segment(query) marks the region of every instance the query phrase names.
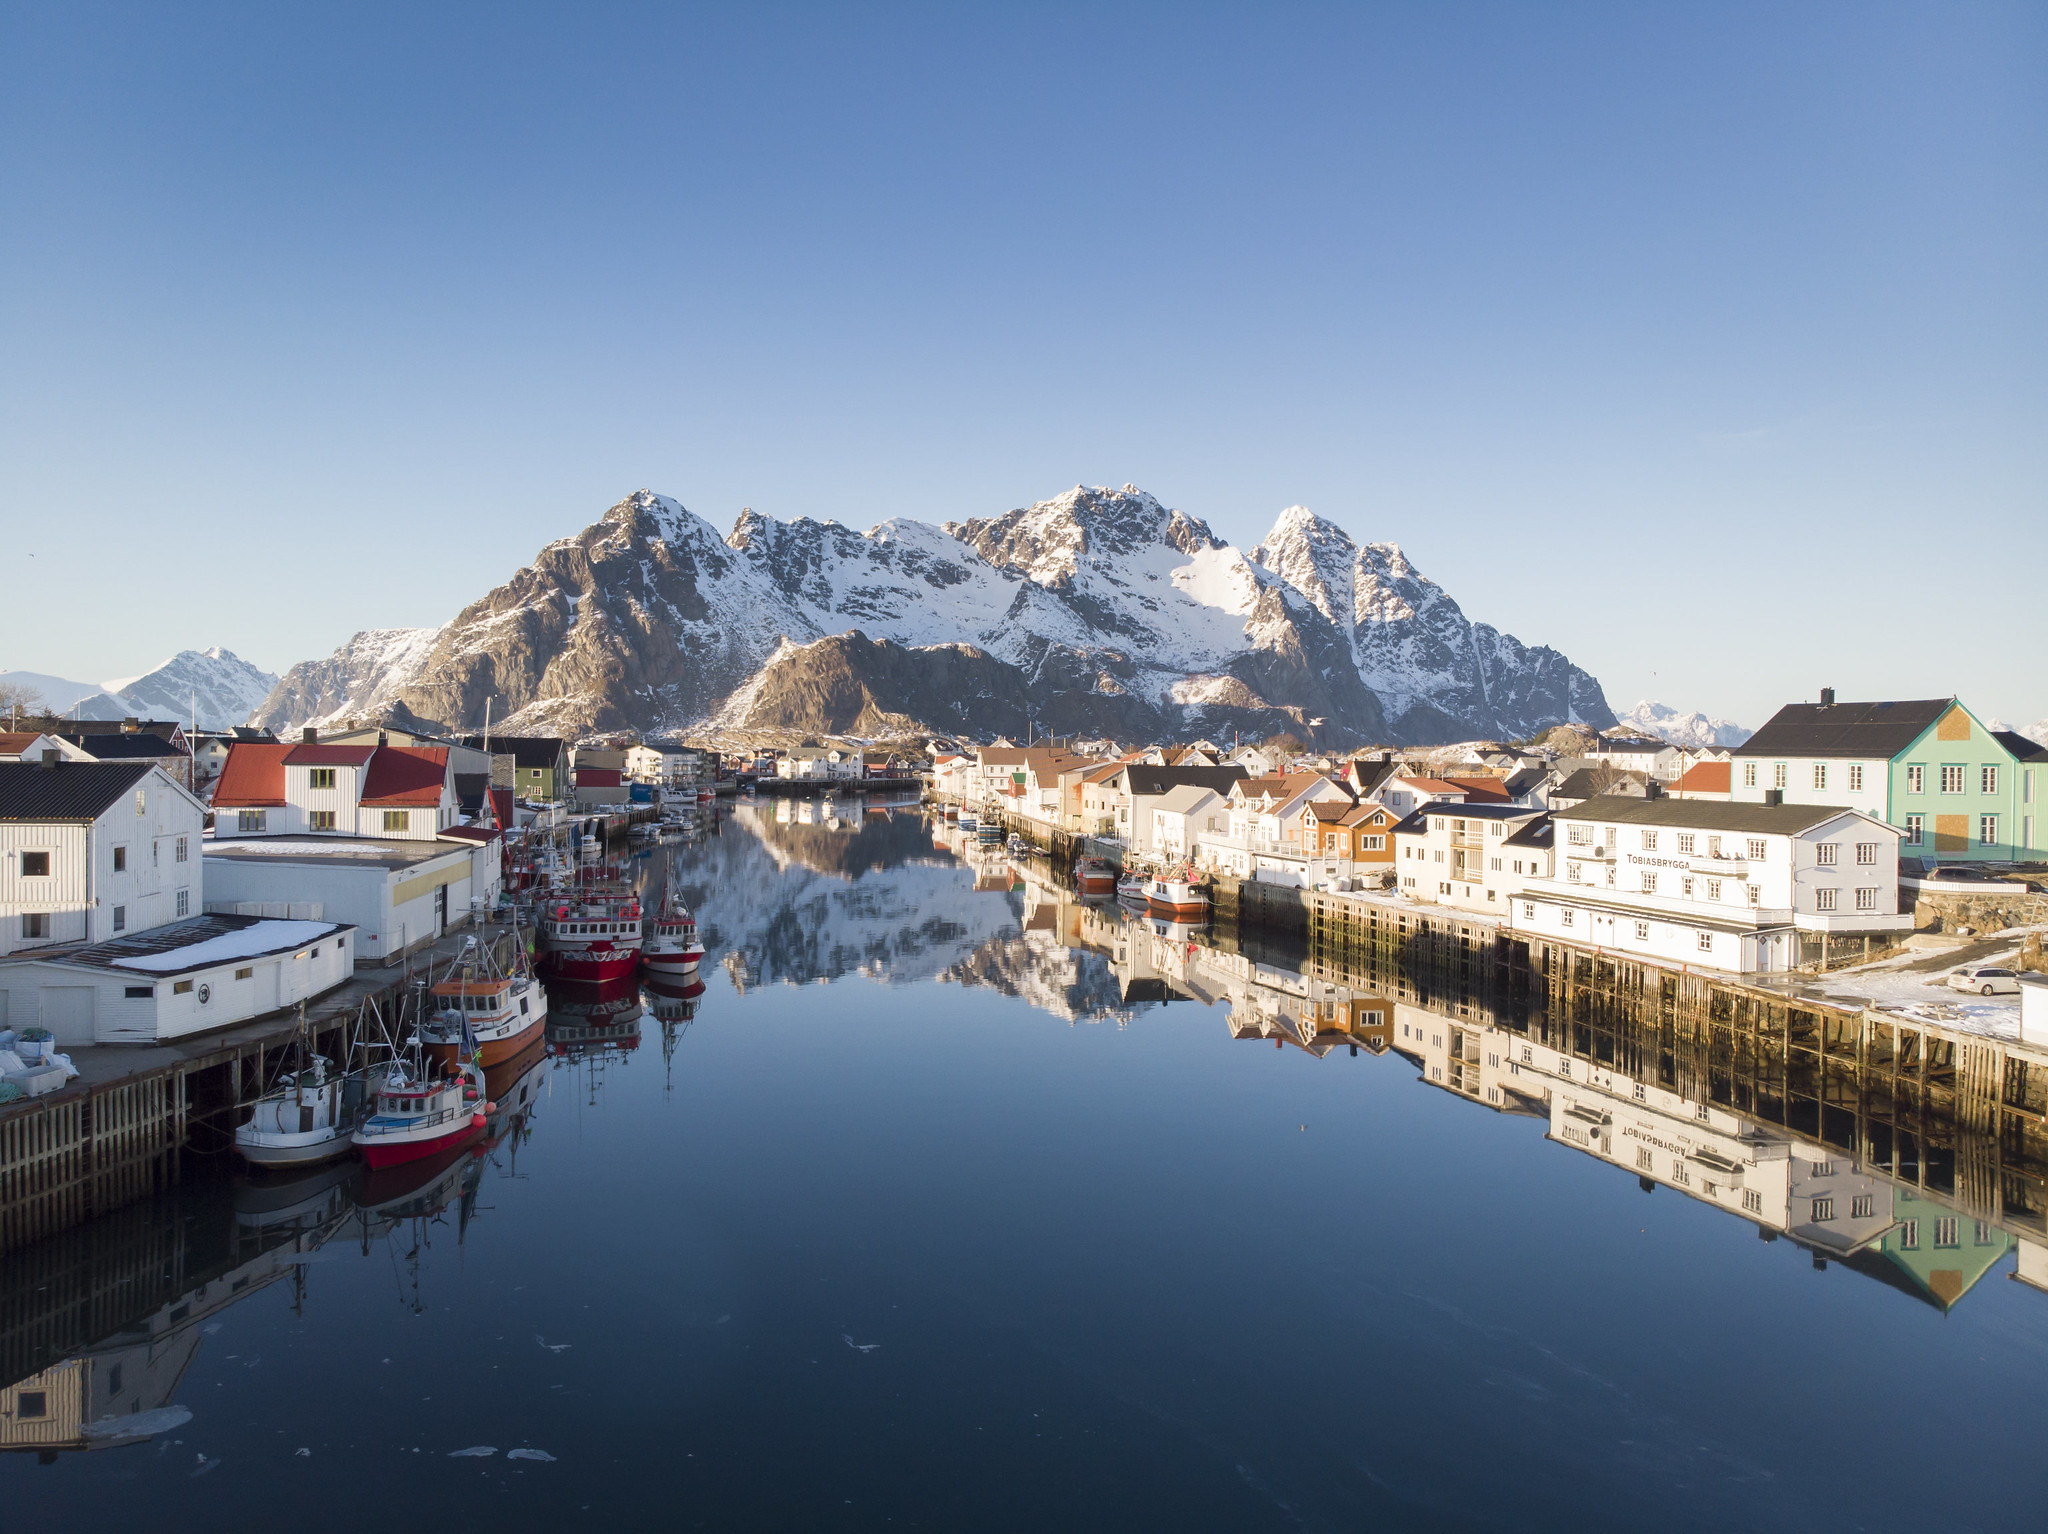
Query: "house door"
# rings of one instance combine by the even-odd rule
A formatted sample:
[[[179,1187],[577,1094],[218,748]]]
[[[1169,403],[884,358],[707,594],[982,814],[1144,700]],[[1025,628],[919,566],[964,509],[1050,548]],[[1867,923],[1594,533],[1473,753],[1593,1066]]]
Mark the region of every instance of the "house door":
[[[58,1045],[90,1044],[95,1041],[95,1009],[96,987],[89,986],[42,986],[40,994],[41,1027],[49,1029]]]

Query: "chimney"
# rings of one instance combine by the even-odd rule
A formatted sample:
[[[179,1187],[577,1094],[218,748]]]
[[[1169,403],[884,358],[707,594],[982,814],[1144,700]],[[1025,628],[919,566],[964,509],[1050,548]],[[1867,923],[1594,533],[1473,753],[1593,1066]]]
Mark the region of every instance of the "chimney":
[[[316,727],[308,726],[302,728],[302,743],[309,745],[318,744],[318,731]]]
[[[380,748],[388,745],[388,733],[381,729],[378,733],[377,743]]]
[[[134,716],[127,716],[122,723],[122,732],[129,734],[139,733],[140,728],[140,720]]]
[[[1659,782],[1653,780],[1645,783],[1644,788],[1644,799],[1653,800],[1660,798],[1663,792],[1663,785]]]
[[[41,768],[45,771],[56,771],[61,758],[59,750],[55,748],[45,748],[41,753]]]
[[[1783,804],[1783,789],[1772,788],[1764,791],[1763,796],[1763,804],[1772,806]]]
[[[1830,707],[1834,705],[1836,700],[1835,688],[1825,687],[1820,690],[1820,707]]]

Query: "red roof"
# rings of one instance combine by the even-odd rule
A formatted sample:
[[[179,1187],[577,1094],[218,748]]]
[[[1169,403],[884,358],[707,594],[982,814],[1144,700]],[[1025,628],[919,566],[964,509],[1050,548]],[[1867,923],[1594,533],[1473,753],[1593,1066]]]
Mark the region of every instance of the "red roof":
[[[623,773],[618,769],[590,768],[578,768],[575,772],[575,782],[578,787],[599,788],[615,788],[623,785]]]
[[[301,748],[285,744],[239,742],[231,744],[211,801],[216,808],[273,807],[284,805],[284,762],[291,752]]]
[[[463,825],[444,828],[436,833],[437,839],[453,839],[479,843],[486,843],[498,839],[503,833],[497,829],[473,825]]]
[[[375,747],[359,803],[366,807],[439,806],[447,779],[447,747]]]
[[[1487,777],[1446,776],[1445,781],[1465,791],[1469,803],[1508,803],[1511,797],[1504,789],[1499,779]]]
[[[1397,780],[1421,793],[1441,796],[1451,794],[1469,795],[1469,790],[1461,783],[1445,779],[1425,777],[1405,777]]]
[[[287,746],[283,760],[287,765],[302,766],[360,766],[371,758],[380,748],[373,746],[299,744]]]
[[[1724,761],[1702,761],[1689,768],[1672,786],[1672,793],[1701,793],[1730,794],[1732,790],[1732,763]]]
[[[487,791],[496,826],[501,830],[510,830],[516,823],[513,789],[492,787]]]

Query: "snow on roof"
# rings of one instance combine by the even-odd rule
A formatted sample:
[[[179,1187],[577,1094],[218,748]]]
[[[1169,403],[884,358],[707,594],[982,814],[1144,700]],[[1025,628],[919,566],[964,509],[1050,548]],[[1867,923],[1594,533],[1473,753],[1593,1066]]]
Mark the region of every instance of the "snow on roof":
[[[113,967],[154,972],[183,971],[278,952],[320,939],[342,930],[342,924],[320,921],[259,919],[247,926],[203,938],[196,942],[150,954],[108,960]]]

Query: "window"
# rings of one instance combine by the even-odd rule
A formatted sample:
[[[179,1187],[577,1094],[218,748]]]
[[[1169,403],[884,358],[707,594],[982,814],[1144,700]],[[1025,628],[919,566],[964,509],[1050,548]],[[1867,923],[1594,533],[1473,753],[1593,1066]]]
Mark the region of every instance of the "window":
[[[1873,913],[1877,908],[1877,900],[1878,890],[1874,887],[1861,887],[1855,890],[1855,910]]]
[[[1905,817],[1904,836],[1905,845],[1918,846],[1923,844],[1924,818],[1921,814],[1909,814]]]
[[[173,995],[179,995],[190,994],[195,984],[191,979],[174,981],[173,986]]]
[[[1818,791],[1824,791],[1827,787],[1827,768],[1825,763],[1815,762],[1812,769],[1812,787]]]
[[[117,905],[112,908],[112,930],[116,932],[124,931],[126,926],[126,910],[125,905]]]
[[[234,978],[238,981],[251,979],[253,975],[253,966],[246,966],[235,969]]]
[[[46,913],[25,913],[20,917],[22,939],[40,939],[48,936]]]
[[[1708,1104],[1702,1102],[1695,1105],[1695,1116],[1697,1120],[1705,1122],[1710,1120],[1710,1110]]]
[[[309,829],[331,831],[336,829],[337,813],[331,810],[321,811],[317,810],[309,812]]]
[[[237,831],[244,833],[260,833],[265,831],[267,815],[265,810],[251,810],[245,809],[238,812],[237,821]]]
[[[188,838],[181,836],[175,839],[175,861],[179,863],[188,862]]]
[[[1980,1246],[1992,1244],[1992,1239],[1989,1226],[1986,1221],[1979,1220],[1973,1222],[1974,1233],[1973,1238],[1974,1244]]]
[[[1754,1190],[1744,1190],[1742,1197],[1742,1206],[1745,1212],[1755,1214],[1762,1214],[1762,1196],[1760,1191]]]
[[[1706,898],[1712,901],[1718,901],[1722,898],[1721,891],[1722,881],[1718,879],[1708,879],[1706,883]]]
[[[1647,1093],[1645,1083],[1637,1082],[1631,1087],[1635,1101],[1647,1101]],[[1648,1153],[1639,1151],[1639,1157]]]
[[[1591,840],[1591,827],[1582,823],[1575,823],[1568,826],[1567,839],[1569,845],[1578,846],[1589,845]]]
[[[1683,1158],[1675,1157],[1673,1162],[1672,1181],[1679,1186],[1690,1186],[1690,1174],[1689,1169]]]
[[[1909,764],[1906,769],[1906,792],[1917,795],[1924,792],[1924,764]]]
[[[1855,862],[1860,866],[1875,866],[1877,859],[1877,843],[1857,843]]]
[[[1497,857],[1490,860],[1490,866],[1492,871],[1500,871],[1502,868],[1502,859]]]
[[[1837,890],[1830,888],[1816,889],[1816,910],[1823,912],[1833,912],[1836,908]]]
[[[1634,924],[1635,937],[1640,942],[1647,942],[1650,935],[1649,923],[1637,920]]]
[[[134,796],[135,816],[140,819],[146,815],[146,794],[144,790],[138,789]]]
[[[128,986],[124,988],[124,999],[149,999],[153,997],[154,993],[153,987],[148,985]]]
[[[1838,850],[1839,844],[1829,842],[1817,844],[1815,849],[1817,865],[1824,867],[1837,866]]]
[[[1637,1166],[1644,1170],[1652,1170],[1654,1166],[1654,1155],[1652,1151],[1646,1148],[1638,1148],[1636,1155]]]
[[[123,846],[116,846],[112,849],[113,863],[113,871],[117,873],[127,871],[127,848]]]
[[[1747,896],[1748,904],[1752,906],[1760,906],[1761,887],[1755,884],[1748,884],[1747,889]]]
[[[1614,887],[1616,880],[1616,868],[1611,864],[1606,866],[1605,871],[1605,882],[1608,887]]]
[[[1678,833],[1677,838],[1677,850],[1682,854],[1691,855],[1695,850],[1695,833]]]
[[[1999,817],[1995,814],[1980,815],[1979,834],[1979,844],[1985,846],[1995,846],[1998,842],[1998,823]]]
[[[50,854],[46,851],[20,853],[20,872],[22,877],[48,877],[50,870]]]
[[[1643,830],[1641,834],[1641,848],[1647,852],[1653,852],[1657,850],[1658,844],[1658,833],[1654,830]]]
[[[1773,786],[1781,790],[1788,786],[1788,764],[1779,761],[1773,765]]]
[[[331,768],[313,768],[309,770],[309,788],[317,790],[325,789],[330,790],[336,787],[336,771]]]
[[[1860,792],[1863,788],[1863,764],[1857,763],[1848,764],[1846,769],[1848,790],[1852,792]]]
[[[1743,763],[1743,783],[1745,787],[1753,788],[1757,786],[1757,765],[1753,760]]]
[[[1953,1217],[1943,1217],[1936,1220],[1935,1227],[1934,1245],[1938,1248],[1954,1248],[1959,1246],[1958,1233],[1958,1220]]]
[[[1575,926],[1575,912],[1569,908],[1565,908],[1560,915],[1561,925],[1568,928]]]
[[[1704,952],[1711,952],[1713,948],[1713,938],[1711,933],[1706,931],[1699,931],[1696,935],[1696,945],[1698,950]]]
[[[1900,1245],[1902,1249],[1912,1250],[1919,1248],[1919,1222],[1915,1220],[1904,1220],[1900,1226]]]
[[[1980,793],[1994,796],[1998,791],[1999,768],[1995,765],[1987,764],[1980,767]]]
[[[1943,764],[1940,769],[1940,792],[1944,794],[1960,794],[1964,792],[1964,776],[1965,770],[1963,764]]]
[[[1385,847],[1385,837],[1381,835],[1368,835],[1361,838],[1363,850],[1370,851],[1383,851]]]
[[[1535,908],[1533,903],[1524,903],[1523,908],[1523,916],[1525,920],[1533,921],[1535,917]]]
[[[189,915],[190,892],[186,889],[176,890],[174,901],[175,908],[174,915],[180,919]]]
[[[1817,1197],[1812,1200],[1812,1220],[1816,1223],[1831,1222],[1834,1217],[1834,1201],[1832,1197]]]
[[[1681,879],[1681,890],[1682,896],[1688,899],[1694,897],[1694,880],[1688,876]]]
[[[1747,839],[1747,858],[1751,861],[1764,861],[1766,857],[1767,845],[1765,839],[1752,837]]]
[[[1812,1163],[1812,1176],[1819,1178],[1832,1177],[1835,1173],[1836,1169],[1831,1160]]]
[[[1655,894],[1657,888],[1658,875],[1653,871],[1645,871],[1640,874],[1641,888],[1642,892]]]
[[[18,1420],[41,1419],[47,1415],[47,1391],[21,1391],[15,1397],[15,1415]]]
[[[1866,1219],[1872,1217],[1874,1210],[1874,1196],[1865,1194],[1852,1197],[1851,1219]]]
[[[1717,835],[1710,835],[1708,841],[1708,856],[1717,859],[1723,856],[1721,838]]]

